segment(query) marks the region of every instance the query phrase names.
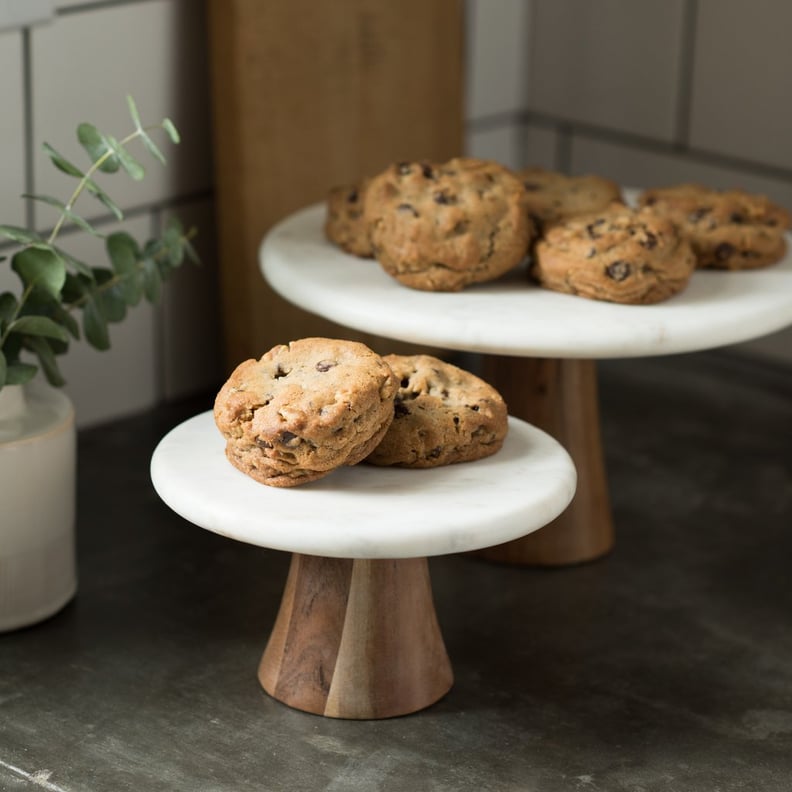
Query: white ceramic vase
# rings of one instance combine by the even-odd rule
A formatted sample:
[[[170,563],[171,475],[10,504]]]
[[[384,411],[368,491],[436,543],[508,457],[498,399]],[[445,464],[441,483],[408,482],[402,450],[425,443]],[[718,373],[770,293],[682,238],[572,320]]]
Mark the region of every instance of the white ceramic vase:
[[[0,632],[33,624],[55,614],[75,595],[77,585],[75,527],[76,505],[76,436],[73,405],[64,393],[36,382],[25,386],[7,386],[0,390]]]

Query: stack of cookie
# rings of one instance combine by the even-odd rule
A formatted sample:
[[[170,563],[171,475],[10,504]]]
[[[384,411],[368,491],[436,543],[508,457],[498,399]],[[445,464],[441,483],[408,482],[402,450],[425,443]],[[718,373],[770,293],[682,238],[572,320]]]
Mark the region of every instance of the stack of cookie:
[[[454,291],[500,277],[529,256],[529,277],[544,288],[594,299],[631,304],[649,304],[668,299],[684,289],[696,268],[741,269],[763,267],[781,260],[786,252],[785,232],[790,226],[790,214],[764,197],[737,190],[719,192],[695,184],[648,190],[640,196],[637,208],[626,206],[617,183],[598,175],[570,177],[554,171],[531,167],[514,173],[496,163],[462,157],[444,164],[400,162],[360,184],[336,189],[330,193],[325,231],[328,238],[347,252],[377,259],[387,273],[409,287],[433,291]]]
[[[383,358],[359,342],[320,338],[309,338],[274,347],[258,360],[247,360],[238,366],[216,396],[214,408],[215,422],[226,440],[226,456],[235,467],[260,482],[274,487],[291,487],[322,478],[341,466],[367,461],[374,465],[425,468],[480,459],[495,453],[502,445],[508,429],[506,404],[496,390],[472,374],[433,357],[389,355]]]

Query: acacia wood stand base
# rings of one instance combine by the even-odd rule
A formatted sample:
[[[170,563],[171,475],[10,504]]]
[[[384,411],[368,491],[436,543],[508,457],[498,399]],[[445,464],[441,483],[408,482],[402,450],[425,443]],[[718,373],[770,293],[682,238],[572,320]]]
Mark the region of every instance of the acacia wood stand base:
[[[570,505],[560,516],[543,528],[522,538],[476,552],[479,556],[498,562],[519,565],[561,566],[590,561],[607,554],[613,548],[614,534],[608,485],[602,449],[595,360],[525,358],[485,355],[482,360],[482,377],[496,387],[506,400],[510,413],[544,430],[566,448],[577,468],[578,476],[576,495]]]
[[[296,709],[330,717],[356,719],[378,719],[408,714],[430,706],[450,691],[454,677],[435,614],[427,558],[387,560],[342,559],[294,554],[275,625],[259,666],[258,678],[267,694]]]

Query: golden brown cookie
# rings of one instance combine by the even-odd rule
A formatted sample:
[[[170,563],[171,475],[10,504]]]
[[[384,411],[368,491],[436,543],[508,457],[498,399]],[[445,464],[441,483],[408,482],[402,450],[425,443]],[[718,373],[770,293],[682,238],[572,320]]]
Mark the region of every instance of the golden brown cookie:
[[[235,467],[260,482],[277,487],[290,487],[321,478],[340,466],[355,464],[365,458],[379,442],[393,419],[393,400],[399,383],[384,360],[362,343],[322,338],[307,338],[273,348],[258,360],[247,360],[238,366],[218,393],[214,407],[215,422],[227,441],[226,455]]]
[[[326,237],[346,252],[362,257],[374,257],[364,215],[364,203],[369,180],[363,180],[358,184],[338,186],[329,191],[327,202],[327,214],[324,229]]]
[[[498,392],[491,386],[471,373],[427,355],[404,356],[390,354],[384,358],[400,382],[395,401],[395,418],[379,445],[373,450],[366,461],[374,465],[416,468],[428,468],[479,459],[492,455],[501,448],[508,429],[506,405]]]
[[[574,177],[567,176],[559,172],[534,167],[520,170],[514,173],[523,183],[527,193],[526,204],[529,214],[541,230],[553,224],[579,215],[602,210],[615,202],[623,202],[620,188],[615,182],[596,175],[586,175]]]
[[[595,299],[630,304],[651,304],[667,299],[685,288],[695,267],[695,258],[688,242],[682,238],[671,221],[648,208],[637,210],[621,205],[614,205],[605,211],[576,217],[552,227],[536,247],[531,273],[545,288]]]
[[[751,194],[740,190],[720,191],[695,184],[684,184],[676,186],[646,190],[639,198],[639,205],[650,206],[673,221],[689,240],[696,255],[698,267],[734,270],[757,268],[772,264],[784,257],[786,250],[785,230],[790,227],[790,214],[783,208],[773,203],[766,196]]]
[[[375,255],[386,272],[410,288],[432,291],[457,291],[469,285],[495,279],[520,263],[525,256],[535,231],[524,205],[525,191],[520,181],[509,171],[497,163],[469,158],[458,158],[443,164],[408,162],[395,164],[371,180],[365,205],[365,214]]]

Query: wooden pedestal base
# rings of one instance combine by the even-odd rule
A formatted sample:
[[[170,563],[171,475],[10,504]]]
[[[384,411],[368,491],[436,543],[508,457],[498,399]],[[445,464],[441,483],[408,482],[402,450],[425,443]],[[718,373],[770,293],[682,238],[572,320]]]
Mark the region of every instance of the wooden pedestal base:
[[[495,356],[483,356],[482,376],[500,391],[507,403],[510,413],[544,430],[564,446],[574,461],[578,474],[577,491],[572,503],[560,516],[543,528],[522,538],[477,552],[479,556],[498,562],[525,565],[566,565],[593,560],[612,550],[614,536],[609,494],[601,441],[595,362],[590,360],[540,359]]]
[[[447,693],[454,679],[435,613],[426,558],[390,560],[337,559],[294,554],[279,613],[257,674],[266,693],[293,708],[331,717],[357,719],[385,718],[407,714],[428,707]]]

